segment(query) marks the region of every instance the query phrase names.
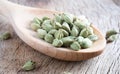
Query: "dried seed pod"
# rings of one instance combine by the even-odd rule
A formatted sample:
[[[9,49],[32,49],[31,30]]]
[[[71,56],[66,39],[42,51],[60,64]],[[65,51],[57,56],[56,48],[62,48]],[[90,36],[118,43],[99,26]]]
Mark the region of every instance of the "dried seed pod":
[[[35,62],[32,61],[28,61],[23,65],[22,69],[26,71],[29,71],[34,69],[35,67]]]
[[[55,32],[54,36],[56,39],[60,39],[64,37],[64,35],[61,29],[59,29],[59,30]]]
[[[39,18],[35,17],[32,22],[33,23],[39,24],[39,26],[42,22]]]
[[[68,24],[65,22],[62,24],[62,28],[67,31],[70,32],[70,28]]]
[[[82,25],[90,26],[91,23],[89,22],[87,18],[83,15],[79,17],[80,21]]]
[[[117,35],[111,35],[111,37],[110,35],[108,39],[107,37],[107,41],[108,43],[111,42],[115,41],[117,39]]]
[[[80,36],[82,36],[86,38],[87,37],[90,35],[94,34],[93,31],[93,29],[91,27],[87,27],[85,28],[80,32]]]
[[[63,32],[64,36],[65,37],[69,36],[69,34],[66,30],[62,29],[60,30]]]
[[[30,26],[32,30],[36,31],[38,31],[36,30],[41,28],[40,25],[41,24],[36,23],[31,23],[31,25]]]
[[[55,18],[55,20],[61,24],[62,22],[62,16],[61,18],[60,14],[54,14]]]
[[[50,24],[44,24],[43,23],[42,28],[48,32],[52,29],[53,29],[52,25]]]
[[[46,30],[40,29],[38,29],[37,32],[37,36],[42,39],[44,38],[47,33]]]
[[[48,43],[52,43],[54,39],[54,37],[50,34],[46,34],[44,40],[48,42]]]
[[[11,38],[11,34],[9,32],[5,32],[0,35],[0,40],[7,40],[7,39]]]
[[[73,42],[70,46],[70,48],[76,51],[80,50],[81,48],[80,44],[77,42]]]
[[[112,35],[114,35],[118,33],[118,32],[114,30],[111,30],[107,31],[106,35],[106,39],[110,37]]]
[[[70,46],[70,45],[74,40],[75,37],[69,36],[67,37],[65,37],[61,39],[63,43],[63,46],[67,46],[66,47]]]
[[[84,38],[81,36],[80,36],[75,39],[78,43],[79,41],[80,46]]]
[[[96,35],[89,35],[88,38],[92,41],[94,41],[98,40],[98,36]]]
[[[88,48],[92,46],[92,41],[90,39],[86,38],[84,39],[83,40],[81,44],[81,47],[84,48]]]
[[[62,27],[62,25],[58,22],[55,21],[53,27],[56,29],[58,29]]]
[[[54,35],[57,30],[55,29],[53,29],[48,32],[48,33],[52,35]]]
[[[75,25],[81,30],[86,27],[86,25],[82,23],[78,18],[74,23],[74,25]]]
[[[42,20],[43,21],[51,19],[48,17],[43,17]]]
[[[42,24],[43,25],[47,24],[51,24],[51,20],[44,20]]]
[[[54,39],[52,45],[56,47],[59,47],[63,45],[63,44],[62,40],[56,39]]]
[[[63,20],[68,23],[69,23],[69,24],[73,22],[73,20],[74,16],[71,14],[64,13],[61,15]]]
[[[73,26],[72,30],[71,31],[71,36],[76,36],[74,37],[78,36],[79,32],[76,26]]]

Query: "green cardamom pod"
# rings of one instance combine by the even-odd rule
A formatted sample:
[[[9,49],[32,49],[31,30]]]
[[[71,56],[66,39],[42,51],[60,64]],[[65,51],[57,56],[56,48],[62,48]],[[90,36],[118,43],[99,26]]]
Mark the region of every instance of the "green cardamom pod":
[[[35,62],[32,61],[28,61],[23,65],[22,69],[26,71],[29,71],[34,69],[35,67]]]
[[[62,28],[67,31],[70,32],[70,28],[68,24],[69,23],[64,22],[62,25]]]
[[[75,39],[78,43],[79,41],[80,46],[84,38],[81,36],[80,36]]]
[[[47,24],[51,24],[51,20],[44,20],[42,24],[43,25]]]
[[[61,39],[63,43],[63,46],[67,46],[66,47],[70,46],[70,45],[74,40],[75,37],[69,36],[67,37],[65,37]]]
[[[69,36],[69,34],[66,30],[62,29],[60,30],[63,32],[64,36],[65,37]]]
[[[68,23],[69,23],[69,24],[73,22],[73,20],[74,16],[71,14],[64,13],[61,15],[63,20]]]
[[[83,39],[83,40],[81,44],[82,49],[83,48],[87,48],[91,47],[93,42],[89,39],[87,38]]]
[[[40,29],[38,29],[37,32],[37,36],[42,39],[44,38],[47,33],[46,30]]]
[[[39,18],[35,17],[32,22],[33,23],[39,24],[39,26],[42,22]]]
[[[46,34],[44,40],[48,42],[48,43],[52,43],[54,39],[54,37],[50,34]]]
[[[71,36],[76,36],[74,37],[78,36],[79,32],[76,26],[73,26],[72,30],[71,31]]]
[[[41,28],[40,25],[41,24],[36,23],[31,23],[31,25],[30,26],[32,30],[36,31],[38,31],[36,30]]]
[[[82,25],[90,26],[91,23],[89,22],[87,18],[83,15],[79,17],[80,21]]]
[[[50,18],[45,16],[45,17],[42,18],[42,21],[49,20],[50,20]]]
[[[63,21],[61,16],[59,15],[61,14],[54,14],[55,18],[55,20],[61,24],[62,22]]]
[[[80,50],[81,48],[80,44],[77,42],[73,42],[70,46],[70,48],[76,51]]]
[[[58,29],[62,27],[62,25],[58,22],[55,21],[53,27],[56,29]]]
[[[75,25],[81,30],[86,27],[86,25],[82,23],[79,19],[75,19],[77,20],[74,22],[74,26]]]
[[[54,35],[57,30],[55,29],[53,29],[48,32],[48,33],[52,35]]]
[[[111,42],[115,41],[117,39],[117,35],[111,35],[111,37],[110,35],[108,39],[107,37],[107,41],[108,43]]]
[[[89,35],[88,38],[92,41],[94,41],[98,40],[98,36],[96,35]]]
[[[11,38],[11,34],[9,32],[5,32],[0,35],[0,40],[7,40],[7,39]]]
[[[106,35],[106,39],[110,37],[112,35],[114,35],[118,33],[118,32],[114,30],[111,30],[107,31]]]
[[[53,29],[52,25],[50,24],[44,24],[43,23],[42,28],[48,32],[52,29]]]
[[[87,27],[85,28],[80,32],[80,36],[82,36],[86,38],[87,37],[90,35],[94,34],[93,31],[93,29],[91,27]]]
[[[56,47],[61,47],[63,44],[62,40],[56,39],[54,39],[52,45]]]
[[[64,37],[64,35],[61,29],[59,29],[59,30],[55,32],[54,37],[58,39],[60,39]]]

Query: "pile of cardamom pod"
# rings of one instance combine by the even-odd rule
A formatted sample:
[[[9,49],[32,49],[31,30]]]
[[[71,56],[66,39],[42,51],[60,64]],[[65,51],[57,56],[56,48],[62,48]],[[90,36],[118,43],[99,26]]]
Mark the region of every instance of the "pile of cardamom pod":
[[[45,17],[41,18],[42,19],[36,17],[33,19],[31,24],[30,25],[31,29],[37,32],[37,36],[41,39],[42,39],[56,47],[62,47],[71,48],[73,50],[77,50],[75,51],[82,49],[88,48],[92,46],[93,42],[97,40],[98,38],[98,36],[94,34],[93,28],[89,25],[92,24],[87,20],[88,19],[84,16],[79,17],[79,18],[71,14],[66,13],[63,13],[59,14],[53,14],[54,16],[54,18]]]

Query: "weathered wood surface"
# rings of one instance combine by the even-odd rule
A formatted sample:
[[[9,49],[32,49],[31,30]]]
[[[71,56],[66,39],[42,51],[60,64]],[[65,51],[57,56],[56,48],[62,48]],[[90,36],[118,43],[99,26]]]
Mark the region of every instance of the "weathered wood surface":
[[[70,72],[73,74],[120,74],[120,38],[118,35],[118,39],[114,42],[110,44],[107,45],[104,52],[99,56],[95,58],[89,60],[77,62],[68,62],[57,60],[42,54],[34,50],[23,42],[23,41],[19,39],[19,38],[14,31],[9,23],[6,23],[2,21],[5,19],[4,17],[0,15],[0,33],[4,32],[5,31],[10,31],[12,34],[12,39],[7,40],[3,41],[0,41],[0,74],[63,74],[63,72]],[[89,20],[91,21],[105,34],[106,31],[112,29],[116,29],[119,33],[120,31],[120,0],[9,0],[23,5],[38,7],[43,8],[49,8],[49,9],[61,11],[73,13],[73,14],[78,15],[82,14],[88,17]],[[22,72],[17,72],[20,68],[27,60],[35,60],[33,61],[37,62],[37,66],[38,68],[32,71],[27,72],[21,71]]]

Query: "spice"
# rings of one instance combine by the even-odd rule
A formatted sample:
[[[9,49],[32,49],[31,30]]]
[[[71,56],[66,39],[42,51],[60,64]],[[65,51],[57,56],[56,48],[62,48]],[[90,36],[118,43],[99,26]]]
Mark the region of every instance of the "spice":
[[[31,29],[34,29],[32,30],[37,31],[37,34],[38,38],[42,39],[56,47],[65,47],[70,48],[76,51],[77,51],[83,48],[87,48],[91,47],[94,41],[98,40],[98,36],[94,34],[93,28],[90,25],[90,23],[85,16],[81,16],[79,19],[78,17],[71,15],[73,14],[63,13],[61,14],[54,14],[54,15],[53,19],[52,19],[48,17],[46,17],[46,16],[41,19],[37,18],[34,19],[31,25]]]
[[[115,41],[117,39],[117,35],[112,35],[108,38],[107,39],[107,43]]]
[[[93,42],[89,39],[87,38],[83,39],[83,40],[81,44],[82,49],[83,48],[87,48],[91,47]]]
[[[107,31],[106,35],[106,39],[110,37],[112,35],[116,35],[117,33],[118,32],[114,30],[111,30]]]
[[[37,32],[37,36],[42,39],[44,38],[47,33],[46,30],[40,29],[38,29]]]
[[[0,40],[7,40],[7,39],[11,38],[11,34],[9,32],[5,32],[0,35]]]
[[[81,48],[80,44],[77,42],[73,42],[70,46],[70,48],[76,51],[80,50]]]
[[[32,61],[28,61],[23,65],[22,69],[26,71],[29,71],[34,69],[35,67],[35,62]]]

